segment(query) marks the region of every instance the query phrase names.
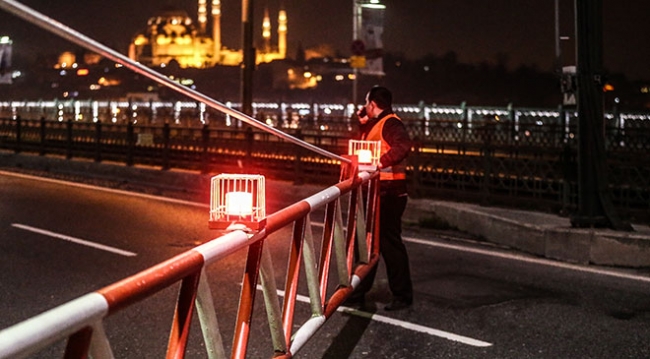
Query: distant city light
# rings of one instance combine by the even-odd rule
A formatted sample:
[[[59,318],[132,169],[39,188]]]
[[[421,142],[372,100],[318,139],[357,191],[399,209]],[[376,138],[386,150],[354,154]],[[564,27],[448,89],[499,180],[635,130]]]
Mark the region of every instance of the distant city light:
[[[368,3],[364,3],[360,4],[362,8],[381,9],[386,9],[386,6],[382,4],[381,4],[379,0],[370,0],[370,2]]]

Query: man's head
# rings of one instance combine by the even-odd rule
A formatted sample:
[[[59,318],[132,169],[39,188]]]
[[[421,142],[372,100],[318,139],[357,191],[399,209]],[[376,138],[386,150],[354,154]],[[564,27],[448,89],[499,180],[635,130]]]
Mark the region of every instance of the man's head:
[[[392,107],[392,93],[386,87],[375,86],[369,90],[366,96],[366,101],[365,108],[368,113],[368,117],[374,117],[378,116],[381,112]]]

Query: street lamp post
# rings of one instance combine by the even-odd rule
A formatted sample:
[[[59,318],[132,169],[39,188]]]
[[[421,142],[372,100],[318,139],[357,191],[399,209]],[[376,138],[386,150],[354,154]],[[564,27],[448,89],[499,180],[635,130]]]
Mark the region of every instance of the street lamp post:
[[[607,227],[619,230],[632,230],[631,226],[618,219],[612,203],[607,183],[604,132],[604,117],[602,93],[604,84],[602,62],[602,0],[576,0],[577,70],[578,150],[578,212],[571,217],[571,224],[575,227]]]
[[[361,21],[361,8],[359,4],[359,0],[352,0],[353,4],[352,8],[353,10],[353,33],[352,40],[355,41],[359,40],[359,34],[358,27]],[[352,101],[353,105],[357,103],[358,93],[358,80],[359,72],[357,67],[353,67],[353,76]]]
[[[252,117],[252,97],[253,73],[255,66],[255,49],[253,45],[253,0],[242,0],[242,54],[241,91],[242,112]]]

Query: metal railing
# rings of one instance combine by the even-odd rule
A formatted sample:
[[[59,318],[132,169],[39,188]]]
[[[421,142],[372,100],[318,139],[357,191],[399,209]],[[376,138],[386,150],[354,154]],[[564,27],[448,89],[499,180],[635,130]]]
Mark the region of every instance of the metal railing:
[[[268,216],[265,227],[258,232],[252,233],[237,230],[212,240],[139,273],[0,331],[0,358],[21,358],[37,352],[56,342],[67,339],[64,358],[85,358],[89,354],[95,358],[114,358],[113,351],[103,325],[104,320],[119,311],[126,310],[137,302],[155,295],[181,282],[170,332],[167,353],[168,358],[184,358],[192,317],[195,310],[198,315],[208,358],[226,358],[226,348],[222,341],[206,271],[207,267],[244,248],[248,249],[231,352],[231,358],[242,358],[246,356],[258,280],[261,284],[272,341],[269,357],[293,357],[337,309],[378,261],[379,255],[378,229],[379,221],[378,173],[357,172],[356,166],[343,165],[343,172],[348,178],[318,193]],[[293,226],[288,267],[286,272],[283,303],[281,309],[274,274],[276,272],[271,255],[264,245],[270,236],[289,224]],[[310,301],[311,317],[294,331],[294,317],[300,272],[304,270]],[[325,206],[324,226],[318,255],[313,233],[311,217],[315,211]],[[336,289],[330,292],[332,271],[337,273]],[[341,203],[343,198],[349,199],[345,221]],[[367,186],[367,194],[364,199],[362,186]]]
[[[574,124],[557,123],[554,117],[544,118],[542,126],[533,120],[517,122],[506,119],[473,119],[471,123],[453,119],[403,120],[414,141],[407,168],[411,196],[498,205],[568,214],[575,208],[577,201],[577,132]],[[59,155],[68,158],[87,158],[98,162],[107,161],[158,166],[162,169],[179,168],[199,171],[203,173],[239,173],[243,168],[254,170],[271,178],[303,183],[326,184],[338,180],[340,162],[332,158],[322,158],[264,132],[250,128],[202,126],[192,127],[169,124],[157,125],[97,123],[68,120],[61,122],[54,120],[27,120],[18,119],[0,119],[0,148],[18,152]],[[622,217],[641,222],[650,220],[650,170],[644,160],[650,148],[650,121],[625,117],[624,126],[606,126],[605,131],[609,184],[614,203]],[[346,153],[348,141],[352,136],[350,130],[342,134],[298,129],[284,129],[293,136],[332,153]],[[512,112],[524,114],[531,113],[520,109]]]

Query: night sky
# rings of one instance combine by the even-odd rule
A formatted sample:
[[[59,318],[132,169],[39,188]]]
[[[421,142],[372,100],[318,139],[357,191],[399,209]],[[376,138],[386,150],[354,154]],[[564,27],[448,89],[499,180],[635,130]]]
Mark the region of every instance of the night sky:
[[[498,58],[507,59],[508,68],[513,69],[523,64],[551,71],[555,55],[554,0],[383,0],[387,7],[385,18],[384,47],[386,51],[402,53],[409,58],[414,59],[430,54],[440,56],[451,51],[456,53],[460,62],[469,63],[487,62],[494,64]],[[125,54],[131,37],[144,28],[148,18],[168,4],[187,10],[196,19],[196,0],[86,0],[80,1],[58,0],[25,0],[21,2]],[[348,55],[352,36],[352,0],[253,0],[255,5],[255,37],[261,37],[261,21],[265,4],[269,8],[275,33],[278,8],[282,2],[289,18],[288,55],[293,56],[299,44],[306,48],[327,43],[344,55]],[[623,73],[630,79],[650,79],[650,0],[604,0],[603,39],[604,65],[611,73]],[[66,42],[0,10],[0,35],[10,35],[14,41],[14,53],[33,55],[38,52],[58,53],[73,47]],[[222,38],[225,46],[232,48],[241,48],[241,0],[222,0]],[[563,65],[574,65],[573,0],[560,0],[561,34],[572,39],[562,42]]]

